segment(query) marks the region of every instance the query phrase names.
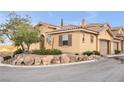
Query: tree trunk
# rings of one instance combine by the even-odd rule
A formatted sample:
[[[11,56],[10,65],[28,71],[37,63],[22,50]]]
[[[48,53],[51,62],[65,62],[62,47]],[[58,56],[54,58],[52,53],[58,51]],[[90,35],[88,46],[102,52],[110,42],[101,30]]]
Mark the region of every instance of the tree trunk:
[[[30,45],[30,44],[27,45],[27,51],[29,55]]]
[[[21,47],[24,53],[25,50],[23,44],[21,44]]]

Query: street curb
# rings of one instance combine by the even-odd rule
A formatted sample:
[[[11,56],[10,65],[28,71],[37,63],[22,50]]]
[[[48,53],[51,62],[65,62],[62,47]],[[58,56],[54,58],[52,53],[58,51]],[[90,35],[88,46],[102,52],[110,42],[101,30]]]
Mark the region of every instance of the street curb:
[[[121,54],[117,55],[109,55],[105,57],[109,57],[107,58],[113,57],[124,56],[124,54]]]
[[[3,66],[7,67],[11,67],[24,68],[38,68],[36,67],[40,68],[39,67],[45,68],[43,67],[51,67],[64,66],[74,65],[79,64],[89,63],[96,62],[98,60],[96,59],[93,60],[83,61],[70,63],[60,64],[47,65],[33,66],[17,66],[15,65],[3,64],[1,62],[0,67]]]

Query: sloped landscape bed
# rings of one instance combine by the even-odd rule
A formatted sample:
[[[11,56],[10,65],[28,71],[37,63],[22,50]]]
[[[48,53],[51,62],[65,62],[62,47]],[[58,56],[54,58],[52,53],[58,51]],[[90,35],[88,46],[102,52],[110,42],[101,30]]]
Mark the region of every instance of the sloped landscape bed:
[[[18,65],[22,65],[22,66],[24,65],[29,66],[33,65],[31,66],[36,65],[34,66],[38,65],[36,66],[40,65],[44,65],[57,64],[64,64],[68,63],[77,62],[91,60],[96,59],[101,57],[97,55],[86,56],[88,55],[78,55],[68,54],[54,55],[43,55],[29,54],[19,54],[14,57],[10,59],[3,61],[1,62],[4,64]]]

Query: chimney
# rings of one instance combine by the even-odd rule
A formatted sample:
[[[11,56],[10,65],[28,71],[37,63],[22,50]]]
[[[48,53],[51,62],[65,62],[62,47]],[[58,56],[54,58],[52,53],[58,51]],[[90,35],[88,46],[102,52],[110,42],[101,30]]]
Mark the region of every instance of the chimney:
[[[86,24],[87,26],[86,21],[84,18],[82,21],[82,28],[86,28]]]

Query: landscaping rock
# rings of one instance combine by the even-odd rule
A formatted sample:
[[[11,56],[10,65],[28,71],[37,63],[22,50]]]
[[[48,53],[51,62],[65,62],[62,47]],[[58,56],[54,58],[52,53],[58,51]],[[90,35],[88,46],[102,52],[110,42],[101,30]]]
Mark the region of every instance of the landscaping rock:
[[[20,58],[16,61],[15,61],[11,64],[15,65],[13,64],[18,65],[25,65],[24,60],[24,58],[22,57]]]
[[[78,61],[85,61],[89,59],[87,55],[79,55],[78,57]]]
[[[89,60],[89,56],[85,55],[84,54],[82,61],[84,61]]]
[[[97,55],[91,55],[90,57],[89,55],[89,60],[97,59],[101,57]]]
[[[69,54],[55,55],[43,55],[29,54],[17,54],[19,55],[14,55],[16,56],[12,58],[1,62],[5,64],[20,65],[28,65],[26,66],[35,65],[40,65],[44,64],[42,65],[56,64],[65,63],[76,62],[90,60],[97,59],[101,57],[97,55],[86,56],[88,55],[77,55]]]
[[[35,62],[34,56],[33,58],[31,55],[26,55],[24,58],[24,64],[27,65],[33,65]]]
[[[62,54],[60,58],[60,62],[63,63],[69,63],[70,61],[70,59],[67,54]]]
[[[34,65],[39,65],[43,64],[42,59],[40,56],[36,56],[35,58],[35,62]]]
[[[71,54],[67,56],[70,58],[70,62],[77,62],[78,60],[78,56],[76,55],[71,55]]]
[[[54,56],[54,57],[51,63],[54,64],[59,64],[60,62],[60,56]]]
[[[53,55],[47,55],[49,56],[44,56],[42,59],[43,65],[47,65],[51,64],[54,57]]]
[[[15,59],[10,63],[13,65],[22,65],[20,64],[24,61],[23,54],[19,54],[21,55],[17,55],[13,58]]]
[[[13,59],[12,58],[7,60],[1,62],[1,63],[6,64],[11,64],[11,63]]]

